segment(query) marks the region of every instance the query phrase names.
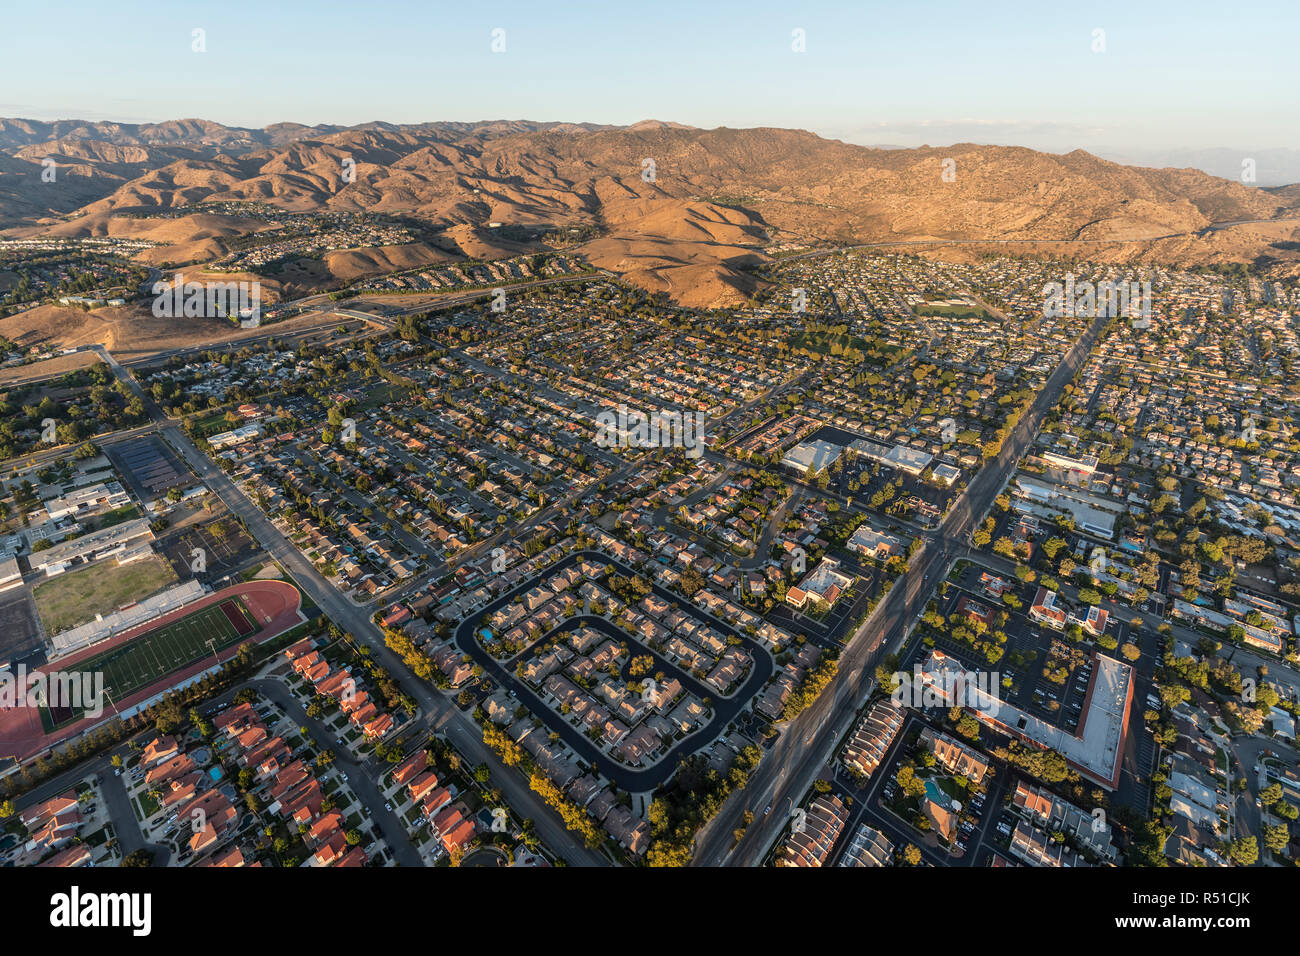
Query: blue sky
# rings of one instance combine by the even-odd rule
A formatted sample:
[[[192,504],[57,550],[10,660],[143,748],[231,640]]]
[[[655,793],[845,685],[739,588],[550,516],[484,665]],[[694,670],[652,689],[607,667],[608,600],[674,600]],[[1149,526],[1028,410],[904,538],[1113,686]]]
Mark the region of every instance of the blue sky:
[[[939,145],[960,141],[1017,143],[1041,149],[1107,151],[1183,148],[1300,148],[1300,99],[1292,49],[1300,29],[1299,3],[1145,2],[1109,3],[912,2],[796,3],[661,0],[553,3],[325,2],[153,2],[121,0],[109,3],[43,1],[6,8],[0,38],[0,116],[148,121],[194,116],[246,127],[280,121],[349,124],[375,119],[399,122],[511,118],[626,123],[652,118],[703,126],[783,126],[866,144]],[[194,29],[206,30],[206,53],[191,51]],[[491,52],[494,28],[505,29],[505,53]],[[791,51],[794,29],[805,30],[806,53]],[[1105,30],[1105,52],[1093,52],[1095,29]]]

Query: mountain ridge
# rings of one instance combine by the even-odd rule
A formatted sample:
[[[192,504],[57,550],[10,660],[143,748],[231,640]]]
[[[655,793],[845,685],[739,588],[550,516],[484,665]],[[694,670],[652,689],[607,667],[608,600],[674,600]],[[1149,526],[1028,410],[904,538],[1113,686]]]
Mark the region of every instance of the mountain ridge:
[[[1226,237],[1206,232],[1214,222],[1282,219],[1300,212],[1300,189],[1250,187],[1195,170],[1125,166],[1078,149],[1064,154],[970,143],[900,149],[857,146],[804,131],[769,127],[702,129],[654,119],[627,126],[518,120],[397,124],[375,121],[348,127],[278,123],[258,130],[190,119],[148,124],[0,119],[0,228],[88,235],[122,213],[173,212],[211,202],[262,202],[293,211],[370,212],[415,217],[436,230],[485,230],[492,224],[588,227],[598,236],[581,248],[592,263],[689,305],[737,304],[754,288],[750,268],[769,247],[918,239],[1123,242],[1156,254],[1164,237],[1205,235],[1204,241],[1165,246],[1181,262],[1240,256],[1296,267],[1292,255],[1273,241],[1298,235]],[[40,180],[43,159],[58,164],[58,185]]]

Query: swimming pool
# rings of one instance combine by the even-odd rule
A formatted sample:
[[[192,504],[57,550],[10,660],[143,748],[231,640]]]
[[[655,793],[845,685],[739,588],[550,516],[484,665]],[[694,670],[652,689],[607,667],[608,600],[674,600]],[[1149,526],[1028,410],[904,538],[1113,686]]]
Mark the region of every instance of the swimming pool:
[[[926,779],[925,784],[926,796],[935,803],[942,807],[948,807],[951,799],[933,779]]]

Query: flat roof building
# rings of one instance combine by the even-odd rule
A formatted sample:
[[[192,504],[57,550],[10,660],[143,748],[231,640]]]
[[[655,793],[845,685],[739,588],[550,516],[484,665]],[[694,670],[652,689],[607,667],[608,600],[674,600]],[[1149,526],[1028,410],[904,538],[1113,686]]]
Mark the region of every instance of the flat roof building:
[[[1040,747],[1056,750],[1080,773],[1109,790],[1114,790],[1118,785],[1134,687],[1133,668],[1128,664],[1094,652],[1092,677],[1088,686],[1082,715],[1075,734],[1005,701],[989,702],[990,706],[978,705],[971,709],[975,716],[996,730]],[[948,688],[960,686],[956,674],[964,674],[964,669],[958,661],[938,650],[933,649],[922,667],[922,680],[947,700]]]
[[[32,569],[43,571],[48,575],[61,573],[78,561],[87,562],[116,553],[120,554],[141,543],[153,539],[148,519],[136,519],[95,531],[53,546],[43,551],[33,553],[29,559]]]
[[[803,475],[815,474],[824,470],[838,460],[844,450],[841,446],[823,440],[813,439],[799,444],[789,450],[782,460],[781,465]]]
[[[919,475],[929,466],[933,459],[932,454],[903,445],[888,446],[864,439],[857,439],[848,446],[849,450],[865,457],[907,472],[913,475]]]
[[[857,528],[845,544],[850,550],[878,559],[904,553],[905,545],[898,537],[875,530],[865,523]]]

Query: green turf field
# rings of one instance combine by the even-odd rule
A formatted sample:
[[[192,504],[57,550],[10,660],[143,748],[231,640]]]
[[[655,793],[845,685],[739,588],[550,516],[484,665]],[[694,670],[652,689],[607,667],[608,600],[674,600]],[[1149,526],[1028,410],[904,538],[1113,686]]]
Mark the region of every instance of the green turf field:
[[[197,611],[169,624],[146,633],[124,644],[78,663],[74,669],[79,672],[102,671],[105,691],[112,702],[119,702],[167,675],[205,658],[211,660],[214,653],[256,633],[260,628],[254,617],[239,598],[235,597]],[[42,720],[49,730],[81,716],[78,714],[50,714],[42,707]],[[244,633],[233,625],[223,610],[228,605],[246,625]]]

